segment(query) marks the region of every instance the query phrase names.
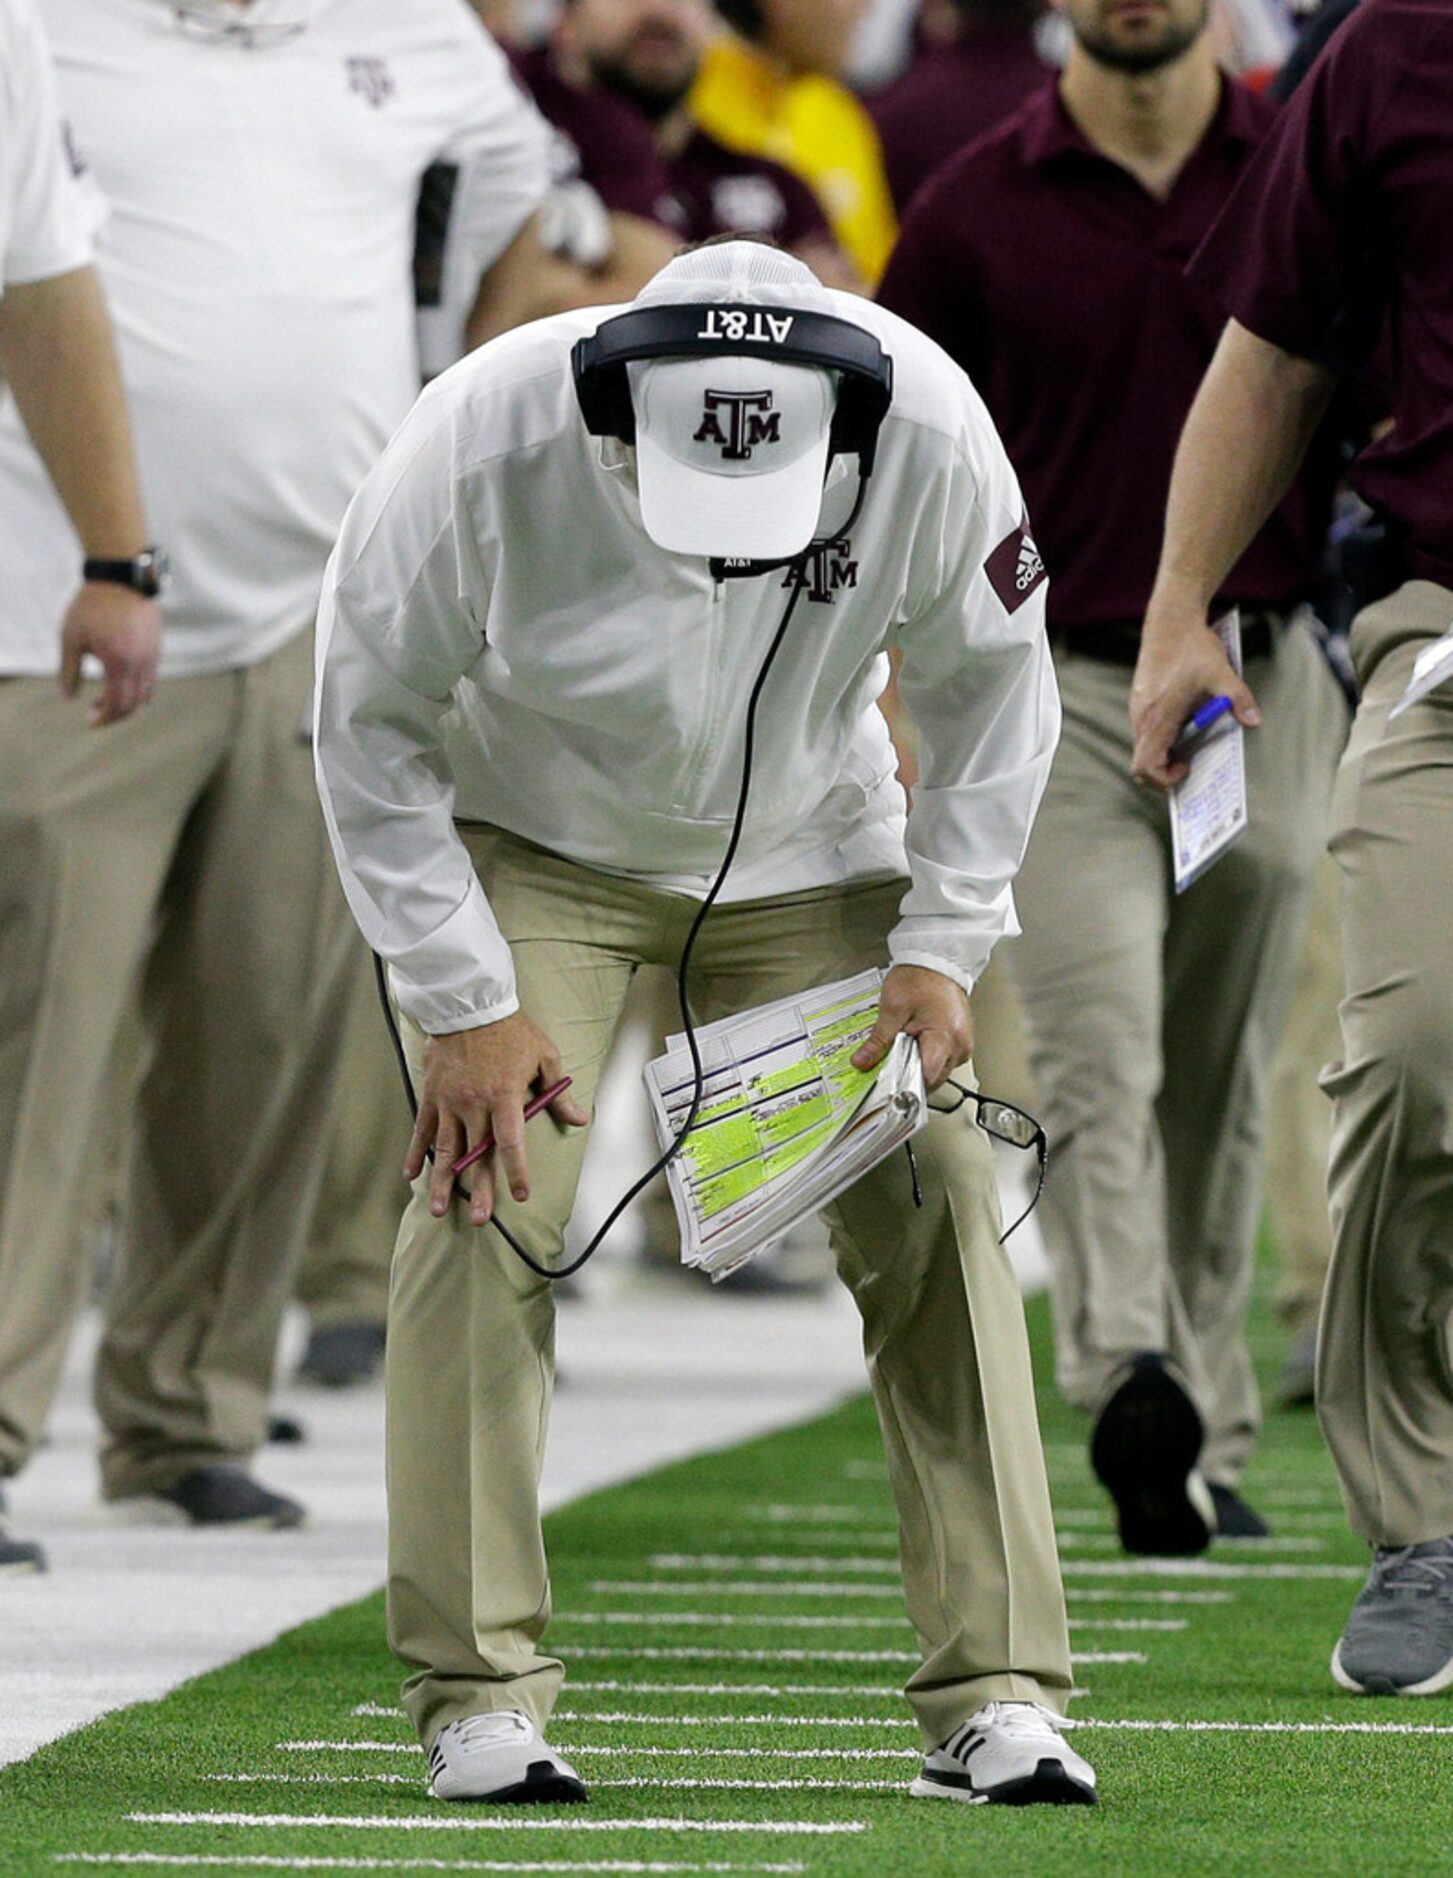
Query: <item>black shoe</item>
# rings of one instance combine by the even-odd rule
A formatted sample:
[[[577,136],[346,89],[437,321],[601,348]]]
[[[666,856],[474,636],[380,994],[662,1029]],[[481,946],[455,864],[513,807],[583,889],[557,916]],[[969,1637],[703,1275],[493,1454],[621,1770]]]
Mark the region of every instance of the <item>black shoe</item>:
[[[1204,1437],[1201,1418],[1186,1389],[1163,1355],[1143,1352],[1132,1359],[1124,1378],[1106,1401],[1094,1426],[1089,1453],[1094,1470],[1116,1504],[1121,1542],[1127,1553],[1188,1558],[1206,1551],[1214,1526],[1214,1506],[1196,1468]]]
[[[275,1530],[294,1529],[304,1523],[307,1511],[298,1503],[266,1488],[235,1464],[214,1464],[193,1469],[155,1496],[181,1509],[194,1526],[244,1526]]]
[[[372,1379],[378,1372],[385,1349],[385,1329],[383,1324],[374,1322],[355,1322],[312,1331],[298,1371],[299,1377],[326,1387],[337,1388],[349,1387]]]
[[[1210,1483],[1209,1488],[1215,1515],[1215,1534],[1219,1537],[1241,1539],[1264,1539],[1272,1536],[1272,1530],[1268,1523],[1250,1507],[1237,1491],[1230,1487]]]
[[[35,1541],[19,1539],[10,1534],[6,1517],[6,1501],[3,1488],[0,1488],[0,1574],[42,1573],[48,1570],[48,1562],[43,1547]]]

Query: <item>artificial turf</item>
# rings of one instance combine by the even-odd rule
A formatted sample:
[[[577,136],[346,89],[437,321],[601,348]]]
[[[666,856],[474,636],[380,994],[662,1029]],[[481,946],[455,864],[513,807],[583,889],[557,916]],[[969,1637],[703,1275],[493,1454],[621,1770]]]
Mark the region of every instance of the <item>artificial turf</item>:
[[[1333,1690],[1326,1663],[1366,1559],[1344,1528],[1333,1475],[1309,1412],[1273,1415],[1245,1490],[1277,1527],[1273,1545],[1217,1545],[1203,1572],[1121,1574],[1110,1519],[1084,1458],[1085,1427],[1048,1386],[1048,1323],[1042,1301],[1031,1306],[1043,1416],[1078,1654],[1145,1659],[1080,1662],[1077,1720],[1408,1725],[1447,1733],[1080,1730],[1073,1739],[1098,1767],[1103,1798],[1098,1809],[998,1809],[909,1800],[916,1737],[898,1696],[912,1642],[896,1593],[890,1513],[871,1409],[863,1399],[811,1424],[678,1465],[571,1505],[548,1521],[557,1614],[549,1639],[571,1671],[551,1737],[572,1751],[593,1792],[590,1808],[447,1809],[422,1798],[422,1761],[395,1711],[398,1675],[384,1648],[379,1598],[344,1608],[165,1698],[115,1714],[0,1774],[0,1875],[11,1878],[81,1869],[189,1870],[789,1871],[858,1877],[959,1872],[1038,1875],[1433,1872],[1453,1868],[1453,1702],[1349,1699]],[[135,1818],[176,1814],[363,1817],[388,1823],[271,1825]],[[1253,1331],[1268,1362],[1276,1335],[1261,1309]],[[1239,1564],[1318,1576],[1220,1575]],[[388,1746],[287,1748],[285,1742],[377,1742]],[[864,1589],[790,1592],[793,1558],[800,1583]],[[409,1829],[406,1819],[448,1820],[445,1829]],[[784,1627],[783,1617],[835,1620]]]

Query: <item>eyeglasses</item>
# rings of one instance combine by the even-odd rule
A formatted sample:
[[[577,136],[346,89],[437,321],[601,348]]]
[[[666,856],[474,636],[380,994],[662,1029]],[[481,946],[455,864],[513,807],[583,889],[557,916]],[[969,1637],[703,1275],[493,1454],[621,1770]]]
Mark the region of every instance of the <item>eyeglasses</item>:
[[[195,38],[229,42],[249,51],[278,44],[298,36],[307,29],[304,21],[255,21],[242,18],[225,18],[218,10],[217,0],[173,0],[172,10],[175,23],[181,31]]]
[[[945,1090],[953,1091],[957,1098],[946,1105],[932,1100],[929,1105],[937,1113],[954,1114],[968,1101],[975,1103],[977,1124],[992,1138],[1021,1151],[1035,1150],[1037,1157],[1037,1175],[1033,1193],[1028,1205],[1000,1237],[999,1244],[1004,1244],[1035,1209],[1042,1194],[1047,1172],[1048,1141],[1043,1127],[1036,1118],[1016,1106],[982,1094],[949,1078],[937,1093],[941,1096]]]

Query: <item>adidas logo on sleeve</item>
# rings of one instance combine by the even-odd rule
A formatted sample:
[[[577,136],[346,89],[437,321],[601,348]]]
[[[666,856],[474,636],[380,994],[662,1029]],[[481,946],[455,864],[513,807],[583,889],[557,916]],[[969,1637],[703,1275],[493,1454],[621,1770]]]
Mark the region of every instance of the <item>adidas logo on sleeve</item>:
[[[1047,576],[1043,559],[1030,533],[1026,514],[985,560],[984,571],[987,579],[1006,611],[1012,613],[1043,583]]]

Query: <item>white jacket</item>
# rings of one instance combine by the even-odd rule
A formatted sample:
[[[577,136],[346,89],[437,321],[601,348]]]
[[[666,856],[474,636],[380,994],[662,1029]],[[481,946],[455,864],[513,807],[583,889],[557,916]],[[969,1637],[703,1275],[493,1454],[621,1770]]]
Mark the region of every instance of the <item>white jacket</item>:
[[[511,958],[452,820],[491,823],[589,867],[703,897],[724,853],[739,785],[746,698],[789,596],[782,571],[716,583],[706,561],[657,549],[641,527],[631,450],[585,432],[568,363],[572,342],[619,308],[595,308],[544,319],[487,345],[430,386],[351,505],[325,579],[318,637],[316,731],[318,783],[345,890],[366,940],[387,961],[400,1006],[429,1033],[448,1033],[505,1017],[517,1008]],[[1015,477],[977,393],[943,352],[903,320],[854,296],[838,295],[839,312],[874,331],[895,362],[895,389],[870,490],[850,537],[820,554],[764,691],[745,834],[722,898],[743,900],[848,881],[912,877],[889,947],[892,960],[937,968],[969,990],[999,937],[1016,929],[1011,891],[1058,738],[1059,702],[1044,630],[1044,584]],[[877,706],[893,645],[902,649],[901,692],[919,731],[921,778],[907,822],[887,732]],[[824,533],[843,525],[857,489],[852,461],[835,465],[823,502]]]

